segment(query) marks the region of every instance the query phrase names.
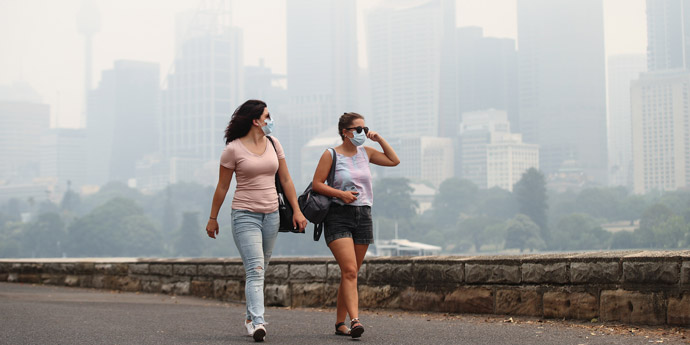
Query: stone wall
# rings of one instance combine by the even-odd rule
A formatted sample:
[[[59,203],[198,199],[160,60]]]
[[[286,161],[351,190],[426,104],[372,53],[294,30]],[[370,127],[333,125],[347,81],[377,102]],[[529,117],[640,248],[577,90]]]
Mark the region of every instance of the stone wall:
[[[359,274],[359,289],[360,307],[392,308],[418,311],[518,315],[552,318],[611,321],[633,324],[659,325],[664,324],[690,326],[690,251],[626,251],[545,255],[450,257],[374,258],[366,259]],[[206,297],[227,301],[242,301],[244,297],[244,271],[240,259],[0,259],[0,281],[60,285],[128,291],[137,291]],[[274,306],[313,307],[334,306],[341,272],[332,258],[278,258],[272,260],[266,272],[266,304]]]

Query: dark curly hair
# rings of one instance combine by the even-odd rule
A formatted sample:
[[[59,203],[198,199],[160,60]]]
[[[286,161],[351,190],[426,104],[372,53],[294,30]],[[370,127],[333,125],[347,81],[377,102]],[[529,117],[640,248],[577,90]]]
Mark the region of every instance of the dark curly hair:
[[[363,116],[357,113],[352,112],[348,112],[340,116],[338,124],[338,129],[340,137],[344,140],[345,137],[344,137],[342,133],[344,128],[345,129],[351,127],[352,123],[357,119],[361,119],[364,120]]]
[[[225,131],[226,145],[236,139],[245,136],[250,131],[253,119],[259,119],[267,106],[266,103],[260,100],[247,100],[235,110]]]

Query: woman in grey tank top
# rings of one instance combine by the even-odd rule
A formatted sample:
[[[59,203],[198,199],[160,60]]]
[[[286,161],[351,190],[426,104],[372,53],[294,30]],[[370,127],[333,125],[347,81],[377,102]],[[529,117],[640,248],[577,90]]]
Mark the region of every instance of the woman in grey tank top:
[[[324,152],[315,171],[312,187],[315,192],[334,198],[325,221],[324,237],[341,270],[341,281],[338,289],[335,334],[359,338],[365,329],[359,321],[358,310],[357,277],[369,244],[373,243],[373,227],[371,213],[371,207],[373,202],[372,179],[368,163],[384,166],[395,166],[401,163],[396,153],[380,134],[369,130],[365,125],[364,117],[356,113],[345,113],[339,118],[338,131],[343,141],[341,145],[334,148],[337,156],[333,185],[329,186],[324,183],[330,171],[333,159],[330,150]],[[378,143],[383,151],[363,145],[366,138]],[[350,329],[344,324],[348,313],[351,321]]]

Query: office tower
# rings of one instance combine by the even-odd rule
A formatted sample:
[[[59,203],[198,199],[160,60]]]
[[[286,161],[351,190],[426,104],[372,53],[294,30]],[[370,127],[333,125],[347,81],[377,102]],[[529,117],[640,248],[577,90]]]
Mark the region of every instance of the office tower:
[[[452,136],[457,135],[459,121],[463,113],[488,109],[506,110],[513,132],[518,132],[518,96],[517,73],[517,53],[514,40],[503,38],[484,37],[482,28],[476,27],[463,27],[457,29],[457,56],[458,76],[457,80],[458,118],[449,128],[455,131]]]
[[[375,116],[370,120],[375,128],[380,128],[384,135],[403,136],[435,136],[453,134],[447,131],[457,114],[455,82],[456,76],[454,50],[448,48],[454,46],[455,28],[454,13],[454,2],[445,0],[407,2],[387,1],[368,13],[365,21],[366,26],[368,58],[371,88],[372,111]]]
[[[77,24],[79,32],[84,35],[84,102],[85,106],[80,118],[80,127],[86,127],[86,116],[88,105],[89,94],[92,88],[92,43],[93,35],[100,31],[100,13],[94,0],[82,0],[77,17]]]
[[[522,174],[531,167],[538,168],[539,150],[537,145],[523,143],[520,134],[511,133],[511,128],[508,119],[507,112],[496,110],[484,110],[464,113],[460,127],[459,144],[459,154],[455,156],[461,162],[457,166],[460,170],[459,176],[472,182],[481,188],[491,188],[495,186],[512,191],[513,185],[521,178]]]
[[[608,59],[608,136],[609,186],[625,186],[632,189],[632,126],[631,122],[630,93],[631,81],[639,78],[640,73],[646,71],[646,59],[644,55],[634,55],[630,54],[613,56]]]
[[[160,88],[159,67],[157,63],[123,60],[114,61],[114,69],[103,71],[98,88],[92,91],[89,100],[87,123],[89,158],[89,183],[99,185],[115,180],[120,181],[127,181],[135,176],[136,161],[145,155],[153,153],[157,149],[158,137],[158,119]]]
[[[690,111],[688,102],[690,97],[690,72],[668,71],[641,74],[640,79],[632,82],[631,91],[633,157],[634,165],[634,193],[645,193],[656,190],[674,190],[690,185],[690,140],[688,136],[688,129],[690,125]]]
[[[50,105],[39,103],[33,96],[25,101],[0,100],[0,185],[9,184],[29,183],[34,178],[39,177],[40,173],[41,148],[39,144],[41,138],[50,127]]]
[[[224,132],[234,111],[244,100],[244,93],[242,31],[229,23],[229,10],[222,8],[200,10],[194,13],[184,13],[177,16],[176,23],[176,53],[173,70],[166,76],[167,88],[163,91],[160,150],[165,158],[180,157],[198,159],[205,161],[217,161],[225,146]]]
[[[88,162],[83,158],[87,156],[87,135],[85,129],[55,128],[47,131],[40,141],[40,148],[41,154],[40,165],[41,176],[47,178],[53,178],[57,185],[65,189],[69,183],[73,188],[79,188],[86,183],[88,175],[87,166]]]
[[[540,167],[547,174],[555,173],[567,160],[574,160],[591,180],[601,184],[607,181],[607,159],[604,38],[602,0],[518,0],[517,5],[518,18],[519,104],[520,130],[525,142],[538,144],[540,148]]]
[[[659,70],[682,69],[687,69],[689,65],[690,53],[690,1],[686,0],[647,0],[646,3],[648,41],[647,58],[648,69],[650,72]]]

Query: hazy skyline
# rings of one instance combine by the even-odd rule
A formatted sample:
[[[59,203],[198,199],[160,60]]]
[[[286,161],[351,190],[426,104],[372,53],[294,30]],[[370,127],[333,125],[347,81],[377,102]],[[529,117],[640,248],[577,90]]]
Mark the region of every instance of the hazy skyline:
[[[51,106],[51,125],[61,127],[78,127],[83,105],[83,38],[77,30],[76,19],[81,0],[68,0],[57,2],[41,0],[1,0],[0,5],[0,73],[0,86],[19,82],[29,84],[39,93],[43,101]],[[126,59],[161,63],[161,78],[165,78],[173,62],[174,52],[174,18],[176,13],[198,8],[200,0],[139,1],[125,0],[115,2],[97,1],[101,16],[101,30],[93,38],[93,87],[97,87],[103,70],[111,69],[115,60]],[[233,24],[243,29],[244,38],[244,65],[258,65],[261,58],[276,73],[286,73],[285,0],[255,0],[250,1],[232,1]],[[606,55],[646,52],[645,0],[603,0],[604,8]],[[481,26],[485,36],[517,39],[516,0],[485,0],[481,1],[457,0],[457,26]],[[376,6],[379,1],[357,0],[358,12],[359,63],[362,68],[367,64],[362,13]]]

